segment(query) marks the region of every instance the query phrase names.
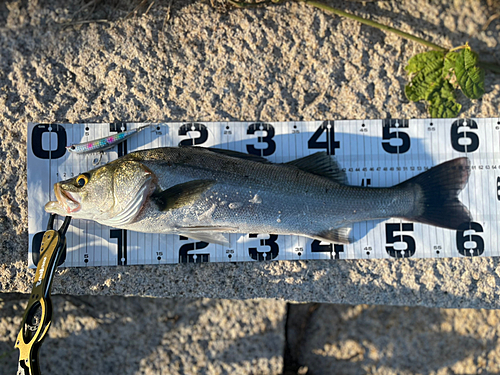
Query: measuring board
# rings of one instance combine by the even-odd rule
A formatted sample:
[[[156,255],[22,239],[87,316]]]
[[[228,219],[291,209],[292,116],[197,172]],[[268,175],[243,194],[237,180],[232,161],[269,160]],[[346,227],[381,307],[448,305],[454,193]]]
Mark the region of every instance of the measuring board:
[[[500,256],[499,234],[500,229],[500,118],[472,119],[404,119],[286,122],[196,122],[155,124],[102,154],[75,154],[67,151],[65,146],[90,141],[147,124],[143,123],[66,124],[28,124],[29,263],[33,268],[40,240],[49,218],[43,207],[50,200],[55,200],[52,184],[97,167],[133,151],[167,146],[190,145],[220,148],[263,156],[275,163],[287,162],[320,151],[333,155],[347,175],[349,185],[385,187],[397,184],[447,160],[467,155],[471,163],[471,173],[468,184],[458,197],[469,208],[474,222],[464,224],[463,230],[455,231],[397,219],[369,221],[354,224],[352,234],[356,242],[348,245],[330,244],[295,235],[253,234],[227,234],[231,247],[200,242],[176,235],[147,234],[107,227],[92,221],[73,219],[67,234],[67,252],[63,267],[153,264],[315,259],[431,258],[469,256]]]

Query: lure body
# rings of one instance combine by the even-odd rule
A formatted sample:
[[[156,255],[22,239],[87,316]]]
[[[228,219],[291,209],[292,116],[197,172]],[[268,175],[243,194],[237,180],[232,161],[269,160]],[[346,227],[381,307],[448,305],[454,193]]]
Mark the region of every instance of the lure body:
[[[83,154],[104,151],[111,148],[129,138],[142,130],[151,125],[147,124],[149,125],[142,126],[138,128],[118,133],[117,134],[108,136],[88,142],[76,144],[71,145],[66,147],[69,152],[77,154]]]

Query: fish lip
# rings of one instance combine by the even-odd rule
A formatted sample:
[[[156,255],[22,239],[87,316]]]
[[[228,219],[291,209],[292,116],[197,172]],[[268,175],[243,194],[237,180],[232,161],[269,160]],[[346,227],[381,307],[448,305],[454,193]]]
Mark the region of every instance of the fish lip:
[[[80,203],[76,200],[74,198],[69,192],[62,190],[60,184],[56,182],[54,189],[57,201],[60,203],[67,212],[69,214],[77,212],[81,209],[81,207]],[[76,208],[71,208],[69,203],[68,205],[68,201],[74,204],[76,204]]]

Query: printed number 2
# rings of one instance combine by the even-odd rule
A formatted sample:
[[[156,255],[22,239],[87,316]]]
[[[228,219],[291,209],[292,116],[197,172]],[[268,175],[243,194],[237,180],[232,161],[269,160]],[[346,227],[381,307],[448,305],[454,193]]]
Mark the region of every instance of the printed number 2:
[[[409,235],[394,235],[394,232],[409,232],[413,231],[413,223],[403,223],[402,225],[393,223],[386,223],[386,243],[394,246],[386,246],[386,250],[388,254],[392,257],[397,258],[405,258],[410,257],[414,255],[416,247],[414,238]],[[404,242],[406,245],[406,249],[399,249],[395,247],[401,247]]]
[[[185,139],[179,142],[179,146],[187,146],[198,145],[202,144],[207,141],[208,137],[208,131],[207,127],[203,124],[197,123],[190,123],[182,125],[179,129],[178,136],[184,136],[188,135],[188,133],[192,131],[196,131],[200,133],[199,137],[193,138]]]
[[[209,246],[209,243],[200,241],[198,242],[185,244],[180,247],[179,252],[179,263],[202,263],[209,262],[210,258],[210,253],[204,253],[188,254],[189,250],[190,251],[203,249]],[[179,240],[188,240],[188,238],[184,236],[179,236]]]

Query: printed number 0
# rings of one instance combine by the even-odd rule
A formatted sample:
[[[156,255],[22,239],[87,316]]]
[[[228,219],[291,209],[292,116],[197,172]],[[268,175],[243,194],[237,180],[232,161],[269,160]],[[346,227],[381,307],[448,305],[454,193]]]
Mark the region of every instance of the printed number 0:
[[[65,129],[63,126],[56,124],[38,124],[33,128],[31,137],[32,143],[31,145],[33,153],[37,158],[44,159],[57,159],[62,157],[66,152],[67,134]],[[56,149],[52,150],[45,150],[42,145],[42,138],[44,133],[48,133],[49,137],[54,133],[57,137],[57,145]]]

